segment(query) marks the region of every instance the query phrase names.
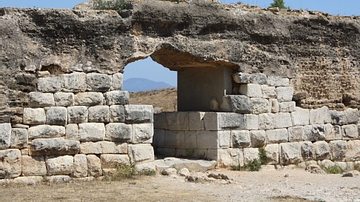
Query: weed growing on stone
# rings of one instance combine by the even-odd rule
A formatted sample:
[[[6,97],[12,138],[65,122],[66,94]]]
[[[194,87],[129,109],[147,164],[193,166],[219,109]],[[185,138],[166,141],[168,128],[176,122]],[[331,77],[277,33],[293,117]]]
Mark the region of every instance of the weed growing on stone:
[[[337,165],[335,165],[327,167],[323,166],[321,168],[328,174],[339,174],[344,172],[346,170],[344,170]]]
[[[242,167],[241,166],[239,162],[237,163],[239,164],[231,166],[231,170],[238,171],[252,171],[250,172],[259,171],[261,168],[261,166],[267,163],[267,158],[265,150],[263,147],[261,147],[257,150],[259,150],[259,159],[255,159],[246,165]]]
[[[118,164],[115,171],[116,172],[110,173],[104,176],[104,179],[110,181],[120,181],[126,179],[132,179],[136,173],[135,166],[134,164]]]
[[[259,153],[259,158],[261,165],[263,165],[267,163],[267,158],[266,153],[264,147],[260,147],[259,149],[258,147]]]
[[[261,165],[262,165],[260,160],[256,159],[254,159],[254,160],[250,162],[247,166],[247,170],[252,172],[257,171],[259,171],[261,169]]]
[[[93,0],[92,8],[96,10],[114,10],[118,12],[120,14],[124,7],[126,2],[124,1],[126,0],[114,0],[110,1],[106,0]]]

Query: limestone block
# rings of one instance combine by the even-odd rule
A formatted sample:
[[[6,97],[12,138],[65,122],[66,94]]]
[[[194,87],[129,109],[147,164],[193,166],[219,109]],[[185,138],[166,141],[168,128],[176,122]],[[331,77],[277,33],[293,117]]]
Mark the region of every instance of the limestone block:
[[[78,141],[80,140],[79,129],[77,124],[69,124],[67,125],[66,126],[65,131],[66,135],[66,139],[73,140],[78,140]]]
[[[277,143],[288,142],[289,137],[287,129],[276,129],[274,130],[268,130],[265,132],[266,138],[268,143]]]
[[[13,128],[11,132],[11,148],[19,148],[19,149],[27,147],[28,141],[28,133],[26,129],[18,128]],[[0,139],[3,140],[4,140],[1,135],[1,129],[0,130]],[[4,142],[5,141],[0,141],[0,142]],[[1,145],[0,147],[1,149]],[[0,127],[1,128],[1,125]]]
[[[240,149],[236,149],[232,148],[230,149],[219,149],[218,152],[218,160],[217,158],[218,166],[220,167],[239,166],[244,166],[244,158],[243,151]]]
[[[232,147],[235,147],[242,148],[249,147],[251,145],[250,132],[247,130],[233,130],[231,131]]]
[[[87,177],[88,173],[87,158],[85,154],[76,154],[74,157],[73,169],[72,176],[76,178],[80,178]]]
[[[129,104],[129,93],[126,91],[110,91],[105,93],[105,97],[107,105],[125,105]]]
[[[279,102],[283,102],[292,101],[292,99],[294,91],[293,87],[278,87],[275,89],[277,96],[277,98]]]
[[[332,140],[341,140],[342,138],[342,131],[341,126],[328,124],[325,124],[324,126],[325,140],[329,141]]]
[[[306,139],[306,140],[314,142],[316,141],[325,140],[325,134],[324,125],[306,125],[308,126],[304,126],[304,132]]]
[[[68,107],[68,123],[84,123],[88,121],[88,111],[87,107],[83,106],[76,106],[72,107]]]
[[[345,154],[347,150],[347,141],[337,140],[335,141],[331,141],[329,144],[331,152],[332,160],[337,161],[344,161],[345,159]]]
[[[109,106],[92,106],[94,107],[89,107],[88,112],[89,114],[88,121],[91,122],[108,123],[110,120],[110,113]]]
[[[252,130],[251,132],[250,130],[251,146],[254,147],[261,147],[265,145],[266,145],[266,134],[264,130]]]
[[[264,147],[266,148],[264,148],[267,159],[267,164],[274,165],[280,164],[279,163],[279,145],[277,144],[269,144]]]
[[[358,129],[357,125],[351,124],[353,125],[343,125],[342,128],[342,135],[344,140],[354,139],[358,139],[359,135],[358,133]]]
[[[275,115],[271,113],[263,113],[265,114],[260,114],[259,117],[259,129],[262,130],[274,129],[275,127]]]
[[[37,84],[39,92],[56,92],[61,91],[63,82],[63,78],[58,76],[52,76],[50,77],[39,78],[38,80],[38,84]]]
[[[72,173],[73,163],[73,156],[69,156],[68,155],[64,156],[52,157],[47,157],[45,161],[46,163],[47,170],[49,175],[68,175]]]
[[[80,93],[76,94],[74,99],[75,101],[75,105],[78,106],[89,106],[102,105],[104,100],[103,94],[99,92],[82,92],[84,93]]]
[[[189,130],[199,131],[200,130],[205,130],[205,126],[204,121],[205,112],[189,112]]]
[[[288,130],[289,138],[289,142],[293,142],[302,141],[306,140],[307,138],[305,135],[304,131],[304,127],[302,126],[295,126],[293,127],[289,127]]]
[[[154,128],[152,123],[144,123],[142,124],[133,124],[132,127],[132,143],[147,143],[151,144],[154,133]]]
[[[54,94],[54,99],[56,107],[57,106],[62,106],[66,107],[69,106],[73,106],[74,104],[74,94],[72,93],[68,93],[58,92]]]
[[[168,124],[166,123],[167,121],[167,117],[166,119],[167,112],[161,112],[163,113],[155,114],[154,115],[154,128],[157,129],[168,129]],[[204,120],[204,124],[205,126],[205,122]],[[205,120],[205,117],[204,118]]]
[[[292,123],[291,117],[290,113],[280,112],[281,113],[276,113],[275,116],[275,128],[278,129],[283,128],[287,128],[293,126]]]
[[[165,121],[164,126],[166,129],[171,130],[189,130],[189,113],[187,112],[167,112],[163,118],[166,118],[162,120]],[[215,122],[211,124],[215,124],[214,126],[216,129],[216,122]],[[216,113],[214,117],[216,118]]]
[[[248,114],[244,114],[244,118],[243,121],[244,119],[243,125],[244,123],[244,129],[251,130],[258,130],[259,128],[259,117],[258,115]]]
[[[51,176],[46,179],[52,184],[57,183],[62,183],[69,182],[71,180],[70,176],[66,175],[54,175],[56,176]]]
[[[88,90],[91,91],[100,92],[104,92],[108,91],[111,87],[112,83],[112,76],[110,76],[106,74],[92,73],[88,73],[87,76],[86,81],[88,86]]]
[[[301,152],[301,144],[297,142],[293,142],[291,143],[281,143],[280,146],[280,163],[283,165],[292,164],[296,164],[302,161]]]
[[[270,99],[269,101],[270,105],[271,113],[278,113],[279,111],[279,104],[277,99]]]
[[[83,124],[79,124],[79,129],[80,141],[99,141],[104,140],[105,136],[105,127],[103,123],[81,123]]]
[[[114,154],[103,154],[100,156],[101,164],[103,169],[116,168],[119,164],[123,164],[130,165],[130,160],[128,155]]]
[[[331,157],[330,151],[330,147],[328,143],[324,141],[318,141],[314,143],[313,143],[315,159],[317,160],[330,159]]]
[[[285,78],[277,76],[268,76],[267,81],[268,85],[273,86],[280,87],[284,87],[289,86],[289,79],[287,78]]]
[[[30,107],[46,107],[53,106],[55,105],[54,96],[52,93],[33,92],[30,92],[29,95],[29,103]]]
[[[331,118],[329,109],[326,106],[321,108],[310,110],[310,124],[318,124],[331,123]]]
[[[124,106],[120,105],[113,105],[111,106],[110,107],[110,122],[117,122],[124,123],[125,121],[125,110]]]
[[[125,105],[125,119],[126,123],[153,123],[153,109],[152,105]]]
[[[299,143],[301,144],[301,155],[304,160],[312,160],[314,155],[314,151],[312,142],[308,141],[303,142]]]
[[[133,134],[132,127],[133,126],[122,123],[110,123],[106,125],[106,132],[105,136],[107,140],[110,140],[124,142],[131,142]]]
[[[89,176],[98,177],[102,175],[101,160],[95,155],[87,155],[87,159],[88,173]]]
[[[218,147],[218,135],[217,131],[198,131],[197,137],[196,148],[203,149],[217,149]]]
[[[165,147],[164,141],[165,135],[164,137],[165,133],[165,130],[161,129],[154,129],[153,144],[154,148],[156,148],[161,147],[161,148]],[[196,143],[196,138],[195,140],[195,145]]]
[[[251,105],[251,112],[252,114],[256,114],[269,113],[270,112],[270,108],[269,101],[267,99],[259,98],[252,98],[250,99]]]
[[[110,153],[117,154],[126,154],[127,152],[127,144],[125,143],[118,143],[106,141],[101,141],[97,142],[85,142],[80,144],[80,153],[87,154],[107,154],[105,153],[112,154]]]
[[[46,167],[45,160],[43,156],[39,157],[35,157],[25,156],[23,155],[21,158],[22,171],[22,175],[25,176],[45,176],[47,173]]]
[[[50,139],[36,139],[32,141],[30,149],[30,154],[33,156],[58,155],[71,154],[77,154],[79,151],[80,147],[80,143],[79,141],[71,140],[66,140],[62,138],[52,138]]]
[[[11,144],[11,138],[12,131],[11,124],[9,123],[0,123],[0,150],[3,150],[9,148]]]
[[[347,152],[345,153],[345,157],[346,161],[359,161],[360,159],[360,140],[356,140],[352,141],[348,141],[347,144]]]
[[[45,124],[46,120],[45,111],[43,108],[24,108],[23,119],[23,123],[26,124],[30,125],[41,124]]]
[[[21,175],[21,154],[20,150],[14,149],[10,149],[6,150],[0,150],[0,179],[9,178],[13,178],[17,177]]]
[[[330,115],[331,119],[331,124],[336,125],[341,125],[339,126],[346,124],[346,119],[344,111],[329,110]]]
[[[229,148],[231,143],[231,131],[229,130],[225,130],[221,131],[218,131],[218,143],[219,148]]]
[[[128,149],[131,162],[135,163],[145,161],[153,161],[154,159],[154,152],[153,147],[149,144],[137,144],[135,145],[128,145]]]
[[[112,85],[110,90],[122,90],[123,80],[123,74],[121,73],[116,73],[112,75]]]
[[[227,96],[223,96],[222,103],[220,104],[220,108],[222,111],[226,111],[240,113],[246,114],[251,113],[251,107],[250,98],[244,95],[225,95]]]
[[[360,114],[358,109],[355,109],[349,108],[344,111],[344,112],[346,120],[345,124],[357,124],[359,122],[359,118]]]
[[[146,173],[150,171],[156,171],[156,166],[155,162],[146,162],[142,163],[139,163],[135,165],[135,169],[137,173]],[[179,172],[180,174],[180,171]]]
[[[191,149],[196,148],[197,142],[197,137],[198,131],[185,131],[184,134],[184,148],[188,150]]]
[[[63,90],[69,92],[82,92],[86,91],[87,87],[86,78],[86,74],[84,73],[79,73],[75,72],[77,73],[65,74],[63,76],[64,82],[64,86]]]
[[[184,131],[175,131],[169,130],[171,131],[165,131],[164,138],[164,144],[166,148],[184,148]],[[198,136],[199,131],[197,131],[196,134]],[[218,141],[214,141],[215,143]],[[200,145],[204,145],[206,144],[202,144]],[[197,144],[197,142],[194,143]]]
[[[248,97],[255,98],[261,98],[263,96],[262,93],[261,85],[257,84],[253,84],[249,83],[251,84],[244,84],[240,85],[239,93]]]
[[[246,83],[261,84],[266,84],[267,82],[267,78],[265,74],[259,73],[250,74],[241,72],[239,72],[232,75],[233,76],[233,80],[237,83],[246,84]]]
[[[276,94],[275,88],[274,86],[262,85],[261,86],[262,94],[262,98],[269,99],[267,98],[271,98],[276,99],[277,95]]]
[[[292,121],[294,126],[307,125],[309,125],[310,117],[310,110],[308,109],[303,109],[299,107],[296,107],[294,112],[291,113],[291,115]]]
[[[67,121],[67,108],[63,107],[51,107],[46,109],[46,122],[47,124],[62,125],[66,125]]]
[[[244,148],[244,161],[245,165],[249,164],[250,163],[256,159],[257,160],[259,160],[259,152],[258,148]]]
[[[43,176],[30,176],[28,177],[18,177],[13,180],[13,181],[15,184],[26,185],[35,185],[40,184],[44,182],[44,180]]]
[[[291,102],[283,102],[279,103],[279,111],[282,112],[293,112],[295,111],[296,103],[293,101],[289,101]]]
[[[234,113],[224,113],[218,112],[217,114],[216,112],[217,118],[217,123],[215,126],[217,125],[216,130],[234,129],[238,129],[243,128],[243,124],[242,121],[244,116],[242,114]],[[207,130],[213,130],[209,128],[211,127],[207,127],[208,125],[207,123],[205,126],[206,131]]]
[[[65,136],[65,127],[61,126],[60,126],[41,125],[38,126],[35,126],[28,129],[28,137],[29,139],[44,138],[49,138],[60,137]]]

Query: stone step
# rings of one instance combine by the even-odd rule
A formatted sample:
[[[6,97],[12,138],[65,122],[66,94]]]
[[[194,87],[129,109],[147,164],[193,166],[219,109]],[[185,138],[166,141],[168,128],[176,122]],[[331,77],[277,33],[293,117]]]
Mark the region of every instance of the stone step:
[[[155,160],[156,170],[161,171],[168,168],[174,168],[178,170],[185,168],[189,169],[190,171],[197,172],[205,172],[212,169],[215,169],[217,162],[214,160],[211,161],[207,160],[190,159],[186,159],[171,157],[167,157],[163,159],[159,159]]]

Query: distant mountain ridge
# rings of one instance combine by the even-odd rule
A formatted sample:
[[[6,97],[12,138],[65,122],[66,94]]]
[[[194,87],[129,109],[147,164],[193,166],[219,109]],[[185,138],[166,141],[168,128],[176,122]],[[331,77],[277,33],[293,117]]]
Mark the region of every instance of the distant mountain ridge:
[[[123,84],[123,90],[131,92],[137,92],[144,91],[157,90],[165,88],[169,88],[174,87],[169,84],[164,82],[156,82],[148,79],[140,78],[132,78],[125,80]]]

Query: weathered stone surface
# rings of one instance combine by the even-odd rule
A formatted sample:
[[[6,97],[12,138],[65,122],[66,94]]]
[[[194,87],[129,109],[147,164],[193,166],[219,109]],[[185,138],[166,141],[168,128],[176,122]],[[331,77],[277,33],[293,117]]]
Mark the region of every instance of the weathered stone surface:
[[[204,130],[205,128],[204,120],[205,112],[189,112],[189,130],[199,131],[200,130]],[[155,122],[154,123],[155,125]]]
[[[117,122],[124,123],[125,121],[125,110],[124,106],[120,105],[113,105],[111,106],[110,107],[110,122]]]
[[[189,113],[187,112],[167,112],[169,113],[164,113],[165,116],[162,117],[164,122],[162,125],[163,125],[163,127],[169,130],[189,130]],[[218,114],[214,113],[209,113],[211,114],[207,114],[207,117],[208,121],[211,121],[211,126],[216,130],[217,126]]]
[[[245,165],[250,163],[256,159],[257,160],[259,160],[259,152],[258,148],[244,148],[244,161]]]
[[[293,87],[278,87],[275,89],[277,96],[277,100],[278,98],[279,102],[284,102],[291,101],[293,96],[294,91]]]
[[[331,119],[331,124],[337,125],[341,125],[339,126],[346,124],[346,119],[345,115],[343,111],[339,111],[331,110],[329,111]]]
[[[115,168],[120,164],[124,164],[128,165],[130,164],[130,160],[128,155],[112,154],[103,154],[100,156],[101,164],[103,169]]]
[[[293,126],[292,123],[292,122],[291,118],[290,113],[280,112],[282,113],[276,113],[275,116],[275,128],[278,129],[283,128],[287,128]]]
[[[220,109],[223,111],[227,111],[239,113],[245,113],[243,114],[251,113],[251,105],[250,98],[244,95],[225,95],[227,96],[223,96],[222,102],[220,106]]]
[[[352,141],[348,141],[347,144],[347,150],[345,154],[345,157],[346,161],[359,161],[360,159],[360,140],[356,140]]]
[[[44,180],[43,176],[31,176],[27,177],[18,177],[13,180],[13,181],[15,184],[28,185],[34,185],[41,184]]]
[[[63,82],[63,78],[58,76],[54,76],[50,77],[40,78],[38,80],[38,90],[41,92],[56,92],[61,91]]]
[[[254,147],[261,147],[265,145],[266,145],[266,135],[264,130],[252,130],[251,132],[250,130],[251,146]]]
[[[152,105],[125,105],[125,119],[126,123],[152,123],[153,121],[153,109]]]
[[[271,99],[269,100],[270,104],[271,112],[274,113],[278,113],[279,111],[279,103],[277,99]]]
[[[134,145],[128,145],[128,149],[131,162],[136,162],[134,163],[145,161],[150,161],[154,160],[154,152],[153,147],[149,144],[138,144]]]
[[[267,81],[268,85],[278,87],[285,87],[289,85],[289,79],[287,78],[285,78],[277,76],[268,76],[268,77]]]
[[[318,141],[314,143],[313,142],[314,152],[314,156],[316,160],[330,159],[331,155],[330,154],[330,148],[328,143],[324,141]]]
[[[298,163],[302,161],[301,154],[301,147],[300,143],[295,142],[293,143],[281,143],[280,146],[280,163],[284,165],[289,164],[294,164]]]
[[[197,132],[196,141],[196,148],[201,149],[206,149],[204,150],[211,149],[217,149],[218,147],[218,135],[217,131],[199,131]],[[166,135],[168,134],[165,134],[165,141],[166,139]],[[165,146],[167,143],[168,142],[165,142]],[[184,138],[185,140],[185,135]],[[183,142],[185,142],[184,140]],[[180,134],[181,136],[181,133]]]
[[[1,123],[0,126],[0,150],[3,150],[9,148],[11,144],[11,139],[12,131],[11,124],[7,123]]]
[[[112,83],[112,76],[110,76],[106,74],[92,73],[88,73],[87,76],[86,81],[88,86],[88,90],[91,91],[100,92],[104,92],[108,91],[111,87]]]
[[[345,141],[339,140],[335,140],[337,141],[331,141],[329,144],[331,151],[332,160],[337,161],[344,161],[345,157],[345,154],[347,150],[347,142]]]
[[[7,150],[0,150],[0,179],[9,178],[13,178],[17,177],[21,175],[21,155],[20,150],[14,149],[11,149]]]
[[[80,140],[79,129],[77,124],[69,124],[67,125],[66,126],[65,131],[66,135],[66,139],[73,140],[78,140],[78,141]]]
[[[154,172],[155,170],[156,172],[156,166],[155,162],[146,162],[142,163],[139,163],[135,165],[135,169],[137,173],[146,173],[150,171]],[[179,170],[179,175],[182,176],[181,173],[187,173],[182,171],[185,169],[187,169],[187,168],[183,168]]]
[[[273,130],[267,130],[265,134],[268,143],[277,143],[288,142],[289,137],[287,129],[277,129]]]
[[[107,123],[110,121],[110,113],[109,106],[93,106],[88,109],[88,121],[90,122]]]
[[[328,108],[329,107],[322,107],[317,109],[311,110],[310,111],[310,124],[318,124],[331,123],[331,119],[330,112]]]
[[[269,101],[267,99],[259,98],[252,98],[250,99],[251,105],[251,112],[252,114],[256,114],[269,113],[270,111]]]
[[[295,111],[296,103],[292,101],[290,102],[283,102],[279,103],[279,111],[282,112],[293,112]]]
[[[72,173],[73,165],[73,156],[59,156],[57,157],[47,157],[45,160],[48,174],[51,175],[68,175]]]
[[[128,150],[127,149],[127,144],[125,143],[114,142],[104,141],[101,141],[97,142],[85,142],[80,144],[80,153],[87,154],[126,154]]]
[[[45,111],[43,108],[24,108],[23,119],[23,123],[26,124],[32,125],[39,124],[45,124],[46,120]]]
[[[82,92],[84,93],[80,93],[76,94],[74,99],[75,101],[75,105],[80,106],[87,106],[102,105],[104,100],[103,94],[98,92]]]
[[[342,130],[341,126],[328,124],[325,124],[324,127],[325,136],[325,140],[329,141],[330,140],[341,140],[342,138]]]
[[[279,164],[279,144],[267,144],[264,149],[265,151],[265,152],[267,159],[267,164],[272,164],[276,165]]]
[[[29,103],[30,107],[44,107],[53,106],[55,105],[54,96],[52,93],[33,92],[30,92],[29,95]]]
[[[79,152],[80,144],[80,142],[79,141],[71,140],[67,140],[60,138],[52,138],[50,139],[36,139],[32,141],[30,149],[30,152],[32,156],[53,155],[76,154]]]
[[[63,107],[51,107],[46,109],[46,123],[52,125],[50,124],[59,125],[66,125],[67,121],[67,108]]]
[[[342,133],[343,139],[347,140],[352,139],[357,139],[359,136],[358,129],[357,125],[343,125],[342,128]]]
[[[244,160],[243,151],[240,149],[235,149],[231,148],[233,149],[222,149],[218,150],[218,158],[217,163],[218,161],[218,166],[222,166],[226,167],[233,166],[244,166]]]
[[[231,131],[232,147],[235,147],[242,148],[249,147],[251,145],[250,132],[247,130],[233,130]]]
[[[251,84],[244,84],[240,85],[239,93],[248,97],[255,98],[259,98],[263,97],[262,92],[261,85],[259,84],[253,84],[249,83]]]
[[[271,113],[263,113],[265,114],[260,114],[259,117],[259,129],[262,130],[274,129],[275,127],[275,114]]]
[[[307,139],[307,137],[305,137],[304,129],[303,126],[295,126],[293,127],[289,127],[288,130],[289,138],[289,142],[303,141]]]
[[[104,140],[105,136],[105,127],[103,123],[81,123],[83,124],[79,124],[79,129],[80,141],[99,141]]]
[[[349,108],[344,111],[344,112],[346,120],[345,124],[357,124],[359,122],[359,118],[360,114],[358,109],[355,109]]]
[[[63,75],[64,85],[63,89],[64,91],[73,92],[84,92],[87,88],[86,78],[86,74],[84,73],[80,73],[77,72],[69,74],[65,74]]]
[[[250,114],[246,114],[245,113],[243,121],[244,119],[243,125],[244,123],[244,129],[251,130],[258,130],[259,128],[259,116],[257,115]]]
[[[48,181],[52,184],[57,183],[62,183],[69,182],[71,180],[70,176],[66,175],[54,175],[56,176],[52,176],[48,177]]]
[[[314,152],[313,145],[310,141],[307,141],[299,143],[301,144],[301,155],[304,160],[312,160],[314,157]]]
[[[267,84],[267,78],[265,74],[259,73],[251,74],[240,72],[233,74],[233,79],[236,83],[245,84]]]
[[[303,109],[299,107],[296,107],[294,112],[291,113],[291,117],[292,119],[293,125],[297,126],[302,125],[309,125],[310,121],[310,110],[306,109]]]
[[[325,140],[325,134],[324,125],[306,125],[308,126],[304,126],[304,132],[306,139],[306,140],[314,142],[317,141],[321,140]]]
[[[26,129],[18,128],[13,128],[11,134],[11,145],[10,143],[11,148],[19,148],[19,149],[27,147],[28,141],[28,133]],[[1,138],[1,131],[0,133],[0,139],[3,140],[7,138]]]
[[[106,125],[106,133],[105,137],[110,140],[124,142],[131,142],[133,137],[134,132],[133,131],[133,127],[130,125],[122,123],[110,123]]]
[[[112,75],[112,85],[110,90],[122,90],[123,80],[123,74],[121,73],[116,73]]]
[[[38,126],[35,126],[28,129],[28,137],[29,139],[44,138],[49,138],[60,137],[65,136],[65,127],[61,126],[60,126],[41,125]]]
[[[57,106],[63,106],[65,107],[74,105],[74,94],[72,93],[68,93],[58,92],[54,94],[54,99],[56,107]]]
[[[275,91],[275,87],[274,86],[262,85],[261,86],[262,93],[263,97],[261,98],[276,98],[277,96]]]
[[[147,143],[151,144],[154,133],[154,128],[152,123],[145,123],[143,124],[133,124],[132,127],[132,143]]]
[[[105,93],[105,97],[107,105],[125,105],[129,104],[129,93],[126,91],[110,91]]]
[[[23,155],[21,158],[22,171],[22,175],[27,176],[45,176],[47,173],[47,171],[44,157],[42,156],[38,157],[34,157],[26,156]]]
[[[87,107],[83,106],[76,106],[72,107],[69,107],[67,108],[68,112],[68,123],[84,123],[88,121],[88,111]]]
[[[231,144],[231,131],[227,130],[222,130],[224,131],[218,131],[218,147],[221,148],[229,148]]]
[[[102,175],[101,160],[95,155],[87,155],[88,174],[90,176],[97,177]]]
[[[72,176],[76,178],[78,178],[87,177],[88,173],[87,171],[88,169],[87,162],[87,158],[85,154],[76,154],[74,157],[73,169]]]

